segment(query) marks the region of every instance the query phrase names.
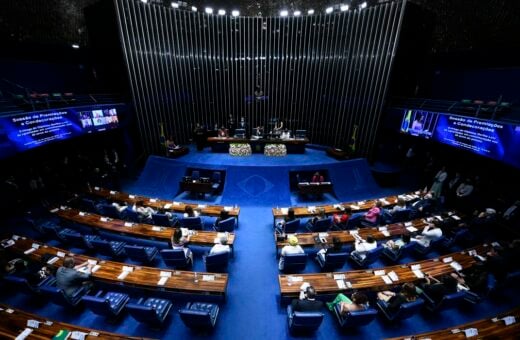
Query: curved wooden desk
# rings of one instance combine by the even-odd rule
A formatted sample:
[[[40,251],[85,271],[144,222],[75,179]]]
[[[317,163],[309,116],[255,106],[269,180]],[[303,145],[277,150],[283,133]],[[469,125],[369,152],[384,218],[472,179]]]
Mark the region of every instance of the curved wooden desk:
[[[497,339],[518,339],[520,335],[520,323],[517,321],[520,320],[520,308],[517,308],[510,311],[499,314],[492,318],[483,319],[445,329],[414,335],[392,338],[388,340],[407,339],[425,340],[427,339],[438,340],[461,339],[467,339],[464,330],[475,328],[479,334],[474,339],[490,338]],[[516,322],[506,326],[504,318],[508,317],[514,317]]]
[[[131,337],[99,330],[95,330],[48,319],[42,317],[31,313],[16,309],[7,305],[0,304],[1,311],[0,312],[0,336],[14,339],[26,329],[33,329],[27,339],[51,339],[62,330],[66,330],[70,332],[77,332],[84,333],[86,339],[145,339],[140,337]],[[27,321],[32,320],[39,322],[38,328],[27,327]]]
[[[225,298],[227,288],[228,278],[228,274],[199,273],[188,271],[184,271],[138,266],[134,266],[129,264],[111,261],[107,261],[92,257],[76,254],[74,256],[77,264],[89,260],[97,261],[99,265],[99,269],[92,273],[92,278],[97,281],[115,285],[123,285],[129,287],[150,290],[205,295],[219,296]],[[40,261],[43,254],[51,254],[57,256],[57,261],[51,264],[57,268],[62,265],[63,258],[57,255],[71,254],[66,250],[50,246],[27,238],[14,236],[14,244],[4,249],[19,256],[25,256],[34,261]],[[170,273],[171,276],[162,287],[157,283],[161,278],[161,273]],[[133,271],[128,274],[124,279],[118,279],[118,276],[123,272],[123,267],[132,267]],[[36,250],[32,245],[40,247]],[[199,282],[194,282],[196,277]]]
[[[98,229],[135,237],[170,242],[173,232],[175,228],[160,227],[147,224],[126,222],[121,220],[104,217],[100,215],[89,213],[82,213],[80,216],[80,210],[69,208],[65,210],[59,209],[50,211],[63,219],[82,224]],[[220,233],[208,231],[192,231],[196,233],[190,237],[190,244],[206,246],[212,246],[215,244],[214,240],[218,237]],[[230,233],[228,239],[228,246],[233,247],[235,237],[235,233]]]
[[[340,288],[338,280],[351,283],[353,289],[361,289],[378,291],[391,288],[402,284],[406,282],[414,282],[420,279],[414,273],[411,268],[414,265],[420,265],[420,270],[433,276],[439,276],[456,271],[449,263],[444,263],[443,259],[451,259],[461,265],[463,269],[473,266],[478,261],[468,254],[470,250],[474,250],[481,255],[486,253],[490,246],[486,245],[455,253],[445,255],[435,259],[431,259],[400,265],[390,266],[377,269],[356,270],[345,272],[283,275],[279,275],[279,282],[281,298],[297,298],[299,294],[302,282],[308,282],[315,288],[318,294],[336,294],[351,289],[345,288]],[[381,276],[377,276],[373,273],[378,270],[383,270],[387,274],[393,271],[398,275],[399,280],[390,284],[386,284]]]

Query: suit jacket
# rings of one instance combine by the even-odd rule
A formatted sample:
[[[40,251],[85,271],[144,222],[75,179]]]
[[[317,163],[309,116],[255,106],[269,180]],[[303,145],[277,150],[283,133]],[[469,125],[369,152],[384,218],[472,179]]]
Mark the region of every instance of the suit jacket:
[[[316,312],[320,311],[323,307],[323,302],[321,301],[304,299],[300,300],[296,299],[292,301],[292,305],[293,311],[304,312]]]
[[[56,283],[57,287],[63,290],[66,296],[70,297],[73,295],[74,291],[82,287],[82,283],[90,278],[90,274],[86,274],[71,268],[59,267],[56,273]]]

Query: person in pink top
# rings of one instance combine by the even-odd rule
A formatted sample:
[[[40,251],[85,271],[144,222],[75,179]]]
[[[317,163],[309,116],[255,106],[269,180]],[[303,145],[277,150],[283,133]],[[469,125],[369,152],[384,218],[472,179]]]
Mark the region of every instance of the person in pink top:
[[[377,222],[382,211],[381,206],[382,208],[382,203],[378,200],[372,208],[364,215],[364,219],[369,222],[372,223],[377,223]]]

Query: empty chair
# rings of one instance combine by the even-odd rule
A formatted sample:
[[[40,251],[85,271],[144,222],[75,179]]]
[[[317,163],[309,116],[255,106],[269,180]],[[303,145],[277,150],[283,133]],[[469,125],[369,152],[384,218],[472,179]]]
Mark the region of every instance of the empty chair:
[[[62,289],[54,286],[46,285],[40,286],[40,293],[45,296],[47,296],[50,300],[59,305],[67,307],[73,306],[77,306],[82,301],[82,297],[88,293],[91,286],[85,285],[79,288],[75,291],[73,293],[70,297],[66,296]]]
[[[420,297],[424,299],[426,308],[430,311],[435,311],[443,309],[447,309],[459,306],[462,301],[466,298],[466,290],[461,290],[461,291],[449,294],[445,294],[440,301],[435,301],[423,291]]]
[[[443,236],[431,241],[428,246],[426,246],[418,242],[414,242],[414,248],[413,248],[415,252],[422,255],[426,255],[427,254],[434,249],[440,246],[444,243],[446,238]]]
[[[93,213],[98,211],[98,207],[95,201],[91,199],[87,198],[81,198],[80,203],[80,207],[85,210]]]
[[[142,222],[142,218],[140,214],[134,210],[129,208],[130,209],[126,209],[126,219],[136,223],[140,223]]]
[[[307,229],[311,232],[324,232],[328,230],[331,227],[332,223],[332,219],[331,217],[327,217],[325,218],[319,219],[314,222],[314,224],[310,223],[310,222],[306,224]]]
[[[116,241],[109,241],[98,238],[96,239],[90,240],[90,244],[91,244],[94,250],[101,254],[113,257],[119,257],[125,253],[125,247],[124,249],[125,244],[124,242]]]
[[[308,332],[306,333],[314,332],[318,329],[322,322],[324,317],[324,314],[320,312],[304,312],[294,311],[291,304],[287,307],[288,323],[289,329],[291,333],[299,333]]]
[[[103,293],[103,291],[99,291],[95,296],[86,295],[82,297],[82,299],[87,308],[88,308],[97,315],[101,315],[110,318],[114,318],[118,316],[121,312],[129,300],[129,296],[127,294],[116,292],[111,292]]]
[[[170,267],[179,268],[185,268],[191,265],[191,261],[189,257],[186,257],[185,253],[183,249],[164,249],[160,251],[160,252],[163,259],[166,265]]]
[[[217,171],[212,173],[212,188],[215,193],[221,189],[221,173]]]
[[[53,283],[55,279],[51,276],[49,276],[37,283],[31,284],[26,278],[13,275],[7,275],[2,278],[6,281],[6,283],[15,288],[17,292],[21,292],[30,295],[37,293],[39,293],[41,286],[48,285]]]
[[[300,227],[300,223],[301,223],[300,219],[296,219],[289,221],[284,224],[283,231],[286,233],[295,233]]]
[[[229,218],[219,221],[214,227],[215,230],[219,232],[233,232],[235,228],[236,221],[235,217],[229,217]]]
[[[101,204],[98,209],[101,215],[102,215],[117,219],[121,219],[122,217],[122,213],[114,206],[110,204]]]
[[[301,254],[288,254],[284,256],[284,267],[283,271],[286,272],[297,272],[302,271],[305,269],[307,261],[307,255],[308,254],[305,253]]]
[[[194,329],[213,329],[215,326],[218,317],[219,309],[218,305],[214,304],[197,302],[187,303],[184,307],[179,310],[179,314],[182,320],[187,327]]]
[[[417,313],[421,309],[424,304],[424,300],[418,297],[415,301],[403,303],[395,312],[391,312],[386,306],[386,304],[382,301],[378,301],[377,304],[384,316],[390,321],[404,320],[412,316]]]
[[[163,226],[167,227],[171,227],[175,226],[178,222],[176,217],[171,217],[165,214],[159,213],[155,213],[153,214],[152,215],[152,220],[155,225]]]
[[[221,253],[211,254],[204,256],[204,262],[206,267],[206,271],[209,272],[225,272],[227,269],[228,264],[229,260],[229,253],[227,252],[223,252]]]
[[[146,323],[157,326],[162,325],[169,313],[173,305],[171,301],[166,299],[154,298],[140,298],[137,302],[133,303],[131,302],[127,303],[126,308],[129,314],[135,319],[140,322]]]
[[[64,238],[64,240],[72,245],[78,246],[82,248],[91,249],[93,248],[91,241],[92,241],[99,238],[98,236],[94,235],[83,235],[80,233],[71,229],[67,229],[59,233]]]
[[[360,256],[356,253],[355,252],[351,253],[350,257],[357,265],[361,267],[365,267],[373,263],[378,260],[384,248],[385,247],[379,246],[378,247],[367,252],[366,252],[364,257]]]
[[[186,228],[194,230],[201,230],[203,229],[203,225],[201,217],[197,217],[186,217],[182,218],[178,221],[180,222],[180,227]]]
[[[191,176],[192,180],[198,181],[200,178],[200,172],[197,170],[193,170]]]
[[[320,266],[322,270],[332,270],[336,269],[341,268],[343,267],[349,255],[349,253],[345,252],[339,252],[341,253],[337,253],[325,254],[324,259],[320,256],[316,257],[317,261]]]
[[[377,310],[373,308],[368,308],[364,310],[352,311],[346,314],[342,314],[340,311],[340,304],[336,304],[334,307],[334,312],[338,321],[339,325],[343,328],[347,328],[363,326],[368,324],[372,322],[375,318],[377,314]]]
[[[135,261],[144,262],[152,262],[158,254],[158,249],[155,247],[147,247],[135,245],[125,245],[124,248],[126,255],[131,259]]]

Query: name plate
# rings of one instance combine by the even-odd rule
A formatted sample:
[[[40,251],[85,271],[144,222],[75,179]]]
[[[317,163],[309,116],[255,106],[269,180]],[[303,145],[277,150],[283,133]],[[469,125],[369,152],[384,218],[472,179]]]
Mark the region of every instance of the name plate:
[[[122,270],[126,272],[132,272],[134,269],[134,267],[128,266],[123,266]]]
[[[157,199],[150,199],[149,202],[152,203],[156,203],[157,201]]]
[[[411,270],[413,271],[416,270],[420,270],[421,268],[421,264],[415,264],[411,266]]]
[[[65,257],[66,254],[64,252],[58,251],[56,255],[57,256],[62,258]]]
[[[127,196],[131,199],[135,199],[135,195],[129,195]]]
[[[98,271],[101,267],[100,265],[96,265],[92,268],[91,272],[92,270],[92,273],[94,273]]]
[[[380,276],[385,275],[386,271],[385,273],[385,270],[375,270],[374,273],[375,276]]]
[[[106,217],[101,217],[100,220],[102,222],[107,222],[110,220]]]
[[[170,277],[172,276],[172,272],[166,271],[161,271],[160,273],[160,277]]]
[[[169,203],[164,205],[164,209],[170,209],[172,205],[172,204]]]
[[[112,195],[114,195],[118,192],[116,191],[110,191],[111,196]]]
[[[334,276],[333,276],[335,280],[344,280],[345,278],[345,274],[334,274]]]
[[[449,263],[453,261],[452,257],[446,257],[442,259],[443,263]]]
[[[133,227],[133,223],[131,222],[125,222],[124,225],[126,227]]]
[[[215,275],[203,275],[202,277],[202,281],[214,281],[215,279]]]
[[[386,275],[382,275],[381,277],[385,283],[386,284],[392,284],[392,280]]]
[[[161,277],[159,281],[158,280],[157,285],[162,286],[166,283],[169,278],[170,277],[165,276],[163,277]]]
[[[27,327],[38,328],[39,328],[39,326],[40,322],[36,320],[27,320]]]

